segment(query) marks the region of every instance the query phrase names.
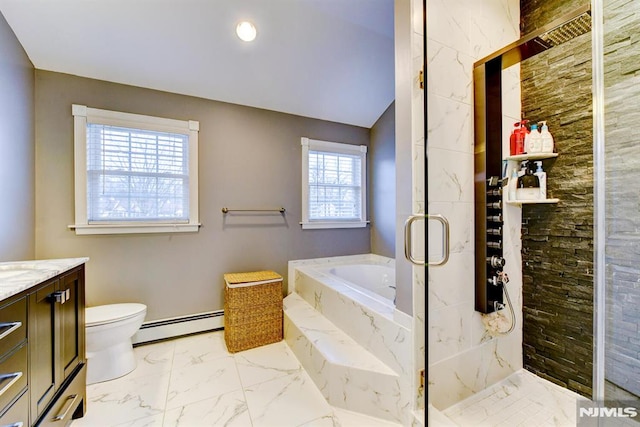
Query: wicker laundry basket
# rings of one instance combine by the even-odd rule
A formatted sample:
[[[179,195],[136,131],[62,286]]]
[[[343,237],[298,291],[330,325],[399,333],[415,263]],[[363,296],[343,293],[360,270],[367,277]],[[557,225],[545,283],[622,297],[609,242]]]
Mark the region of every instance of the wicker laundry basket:
[[[272,271],[256,271],[258,272],[235,273],[224,274],[225,286],[224,317],[224,333],[225,341],[228,351],[233,353],[280,341],[283,339],[283,305],[282,276]]]

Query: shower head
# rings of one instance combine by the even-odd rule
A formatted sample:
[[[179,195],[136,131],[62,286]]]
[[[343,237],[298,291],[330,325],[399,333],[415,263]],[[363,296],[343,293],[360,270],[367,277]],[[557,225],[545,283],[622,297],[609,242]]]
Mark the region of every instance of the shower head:
[[[585,11],[579,15],[541,34],[536,38],[538,42],[542,41],[547,48],[555,47],[572,39],[591,31],[591,18],[590,11]]]
[[[590,4],[586,4],[571,12],[554,20],[543,27],[531,32],[514,42],[478,61],[474,64],[474,68],[483,66],[495,60],[499,60],[501,68],[505,69],[515,64],[519,63],[540,53],[587,33],[591,30],[591,8]]]

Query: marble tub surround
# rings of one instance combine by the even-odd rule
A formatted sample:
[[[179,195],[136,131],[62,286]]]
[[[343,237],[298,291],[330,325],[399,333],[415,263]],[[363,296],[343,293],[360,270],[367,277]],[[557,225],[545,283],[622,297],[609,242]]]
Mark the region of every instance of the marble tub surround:
[[[233,354],[226,350],[222,330],[169,341],[136,347],[137,368],[126,377],[87,387],[88,409],[85,418],[73,421],[72,427],[135,426],[236,426],[241,427],[292,426],[392,427],[397,424],[333,407],[328,404],[284,341]]]
[[[296,294],[291,294],[285,300],[285,339],[329,404],[350,410],[368,414],[380,418],[401,422],[403,410],[399,375],[339,329]]]
[[[8,298],[61,273],[87,262],[89,258],[84,257],[80,258],[51,259],[41,260],[31,260],[0,263],[0,299]]]
[[[399,374],[405,373],[411,362],[411,317],[389,306],[372,299],[348,287],[342,281],[315,268],[313,263],[306,263],[293,268],[293,287],[296,293],[316,310],[352,338]],[[369,259],[374,262],[393,262],[393,259],[368,254],[360,256],[338,257],[322,259],[322,265],[347,263]]]
[[[411,318],[393,307],[382,303],[348,287],[343,281],[322,271],[326,266],[368,262],[393,264],[393,259],[369,254],[365,255],[293,261],[289,262],[291,294],[285,298],[285,339],[328,401],[333,405],[403,423],[410,424],[412,363],[412,350]]]

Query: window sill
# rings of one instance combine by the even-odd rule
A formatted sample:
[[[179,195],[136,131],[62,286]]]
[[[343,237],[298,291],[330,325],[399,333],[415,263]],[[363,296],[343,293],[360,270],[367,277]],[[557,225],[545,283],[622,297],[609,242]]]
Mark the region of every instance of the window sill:
[[[119,234],[135,234],[158,233],[175,233],[198,232],[200,224],[88,224],[76,224],[67,226],[75,231],[76,235],[96,235]]]
[[[351,228],[362,228],[368,225],[369,221],[333,221],[335,222],[321,221],[323,222],[317,221],[319,222],[301,222],[302,229],[328,229]]]

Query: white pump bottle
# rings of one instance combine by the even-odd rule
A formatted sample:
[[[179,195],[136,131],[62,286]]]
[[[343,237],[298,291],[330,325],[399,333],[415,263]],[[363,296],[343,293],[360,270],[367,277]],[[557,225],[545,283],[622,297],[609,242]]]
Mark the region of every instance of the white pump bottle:
[[[534,175],[538,176],[540,185],[540,197],[538,197],[542,200],[547,199],[547,185],[546,172],[543,171],[542,166],[542,161],[536,161],[535,163],[537,167],[536,171]]]
[[[551,134],[548,129],[546,121],[541,121],[542,125],[540,133],[541,145],[541,153],[554,153],[554,140]]]

